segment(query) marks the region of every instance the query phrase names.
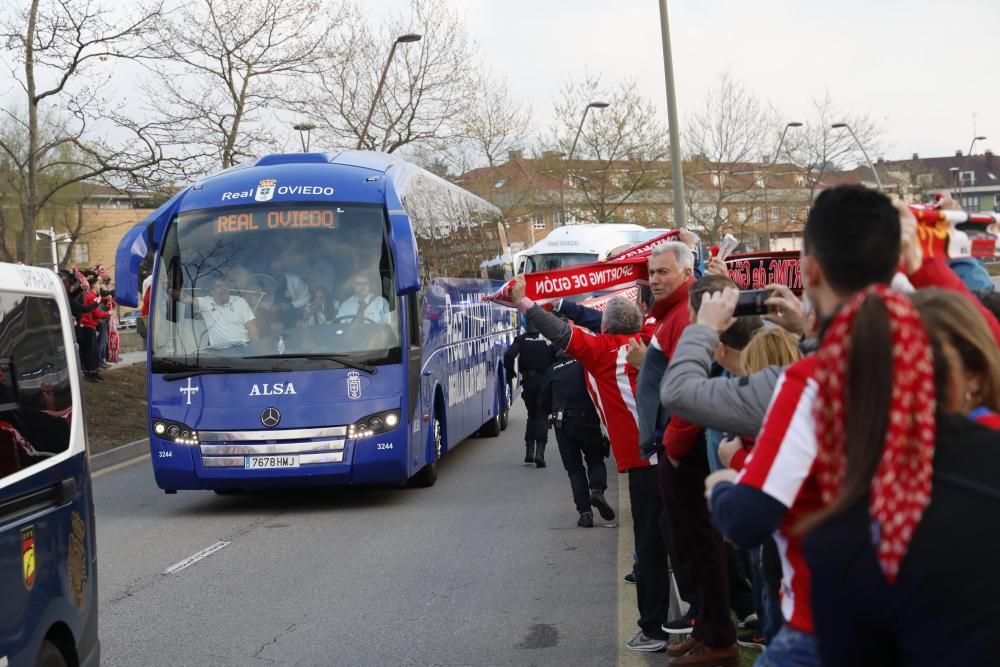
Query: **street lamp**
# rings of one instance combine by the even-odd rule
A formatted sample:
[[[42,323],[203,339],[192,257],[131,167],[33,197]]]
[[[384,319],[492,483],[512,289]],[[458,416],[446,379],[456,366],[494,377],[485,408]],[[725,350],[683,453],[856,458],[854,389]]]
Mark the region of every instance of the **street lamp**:
[[[592,101],[586,106],[569,152],[565,162],[567,169],[572,158],[587,115],[591,108],[598,109],[608,108],[609,103],[602,101]],[[564,173],[560,186],[560,192],[562,224],[566,225],[566,213],[564,191],[564,183],[566,174]]]
[[[962,188],[961,187],[960,171],[961,171],[959,167],[952,167],[948,169],[948,170],[952,178],[953,185],[955,189],[954,192],[956,197],[961,201]]]
[[[400,36],[395,39],[390,50],[370,108],[366,119],[358,140],[357,149],[361,149],[367,134],[368,128],[376,106],[380,98],[389,67],[393,58],[396,46],[401,43],[410,43],[420,41],[423,35],[413,33],[409,33]]]
[[[659,0],[659,6],[661,35],[668,117],[668,125],[671,159],[675,225],[679,229],[686,228],[686,217],[684,191],[683,168],[680,151],[679,126],[676,104],[675,88],[670,37],[667,0]]]
[[[768,193],[768,182],[769,170],[765,170],[763,189],[765,230],[765,251],[770,251],[770,229],[769,225],[770,219],[770,214],[767,197]],[[781,149],[788,129],[801,127],[803,123],[795,121],[787,123],[784,127],[773,158],[768,168],[773,167],[779,158]]]
[[[310,134],[312,130],[316,128],[315,124],[307,122],[299,123],[293,126],[294,129],[299,131],[303,152],[309,152],[310,140]]]
[[[37,239],[48,238],[50,241],[51,255],[51,259],[54,271],[58,273],[59,269],[59,264],[57,243],[69,243],[72,239],[69,234],[57,234],[51,226],[48,230],[42,229],[34,231]]]
[[[972,155],[973,148],[976,142],[986,140],[987,137],[983,136],[975,136],[972,140],[969,149],[967,153],[967,157],[971,157]]]
[[[875,167],[860,141],[849,125],[846,123],[835,123],[830,126],[834,129],[846,128],[853,138],[855,142],[861,151],[873,173],[877,185],[877,189],[881,192],[883,188],[879,175]]]

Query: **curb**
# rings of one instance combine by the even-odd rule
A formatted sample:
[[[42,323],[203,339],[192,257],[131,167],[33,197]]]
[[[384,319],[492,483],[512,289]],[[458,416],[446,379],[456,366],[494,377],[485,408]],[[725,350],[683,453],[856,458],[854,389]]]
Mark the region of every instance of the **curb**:
[[[92,472],[96,472],[124,462],[132,460],[148,454],[149,441],[147,437],[124,445],[119,446],[107,451],[96,454],[90,456],[90,467]]]

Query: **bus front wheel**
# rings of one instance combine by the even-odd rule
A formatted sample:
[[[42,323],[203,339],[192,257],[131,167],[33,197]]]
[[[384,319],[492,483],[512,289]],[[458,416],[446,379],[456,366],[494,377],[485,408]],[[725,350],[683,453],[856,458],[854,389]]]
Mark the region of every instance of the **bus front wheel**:
[[[433,454],[432,452],[433,460],[430,461],[413,476],[410,481],[411,486],[419,488],[431,487],[436,483],[438,474],[438,463],[443,452],[443,430],[441,422],[436,413],[432,422]]]
[[[37,667],[67,667],[67,662],[65,657],[58,647],[49,640],[45,640],[40,649],[36,664]]]

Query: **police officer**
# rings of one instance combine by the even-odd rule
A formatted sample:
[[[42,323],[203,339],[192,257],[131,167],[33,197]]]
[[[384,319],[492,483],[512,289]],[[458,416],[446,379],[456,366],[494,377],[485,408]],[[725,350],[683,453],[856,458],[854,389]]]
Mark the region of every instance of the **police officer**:
[[[605,520],[614,520],[615,514],[603,495],[607,487],[607,471],[604,459],[609,454],[607,442],[602,433],[598,414],[587,392],[584,369],[573,357],[560,352],[555,363],[547,373],[539,401],[539,410],[552,418],[561,459],[569,477],[576,509],[579,513],[578,527],[593,527],[593,505]]]
[[[514,358],[518,358],[518,368],[521,374],[522,397],[526,405],[528,417],[525,429],[525,438],[526,452],[524,462],[527,466],[534,463],[539,469],[545,467],[544,455],[548,434],[548,424],[546,415],[540,414],[538,408],[539,394],[543,385],[546,372],[551,366],[555,358],[555,348],[534,327],[527,325],[524,333],[516,337],[504,356],[504,363],[507,378],[514,378]]]

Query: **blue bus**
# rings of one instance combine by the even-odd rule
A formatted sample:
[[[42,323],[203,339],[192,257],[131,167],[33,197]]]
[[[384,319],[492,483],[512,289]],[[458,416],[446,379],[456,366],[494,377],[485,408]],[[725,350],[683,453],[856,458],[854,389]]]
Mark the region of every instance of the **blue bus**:
[[[151,268],[152,282],[147,340],[150,447],[156,483],[169,494],[181,489],[211,489],[218,492],[276,486],[400,483],[428,486],[436,481],[438,462],[447,451],[474,433],[495,437],[505,426],[512,397],[501,359],[517,332],[517,313],[481,301],[501,284],[480,277],[480,263],[505,251],[506,243],[500,212],[483,200],[415,166],[383,153],[352,151],[335,154],[315,153],[271,155],[207,178],[179,192],[124,236],[115,257],[118,301],[135,306],[142,272]]]
[[[96,549],[94,514],[73,320],[64,288],[56,274],[46,269],[0,264],[0,665],[56,667],[98,665],[99,659]]]

